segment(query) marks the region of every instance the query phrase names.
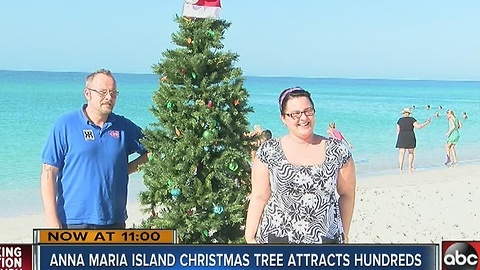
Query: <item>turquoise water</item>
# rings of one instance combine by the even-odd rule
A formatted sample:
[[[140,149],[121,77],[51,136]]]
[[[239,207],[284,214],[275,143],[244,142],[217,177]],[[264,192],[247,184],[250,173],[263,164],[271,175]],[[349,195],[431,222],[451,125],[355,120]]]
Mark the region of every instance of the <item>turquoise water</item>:
[[[480,162],[477,154],[480,149],[475,132],[480,131],[480,82],[421,81],[331,79],[254,77],[246,77],[245,87],[250,91],[250,102],[256,113],[249,115],[250,122],[272,130],[274,136],[283,136],[287,131],[279,119],[277,99],[279,93],[283,88],[299,85],[311,92],[317,109],[315,132],[324,135],[329,122],[333,121],[355,147],[353,151],[359,178],[374,174],[396,173],[396,122],[403,107],[417,106],[413,115],[421,123],[428,117],[432,118],[432,123],[424,129],[416,131],[418,144],[415,164],[418,170],[427,170],[441,167],[444,160],[444,141],[448,126],[445,117],[445,109],[453,109],[459,116],[463,110],[469,113],[469,119],[462,121],[461,139],[457,149],[461,164]],[[39,177],[41,169],[40,155],[45,139],[53,121],[62,113],[79,109],[84,100],[82,92],[85,73],[26,72],[0,71],[0,91],[2,98],[0,109],[0,117],[3,128],[0,134],[0,146],[2,150],[0,157],[0,203],[2,207],[0,217],[22,214],[38,213],[42,208],[39,192]],[[149,111],[153,91],[157,90],[158,80],[157,75],[116,74],[120,93],[115,111],[128,117],[139,125],[144,127],[155,120]],[[141,175],[137,174],[132,177],[130,200],[135,200],[137,192],[142,189]],[[444,106],[438,118],[432,117],[438,106]],[[425,110],[427,104],[433,109]]]

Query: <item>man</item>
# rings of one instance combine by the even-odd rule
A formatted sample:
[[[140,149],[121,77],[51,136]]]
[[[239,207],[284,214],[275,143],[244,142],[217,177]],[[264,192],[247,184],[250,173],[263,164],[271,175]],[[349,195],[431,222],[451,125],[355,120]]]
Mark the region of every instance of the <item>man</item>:
[[[139,140],[143,137],[141,128],[128,119],[112,112],[115,105],[118,94],[116,82],[110,70],[101,69],[87,76],[86,83],[83,93],[87,103],[79,110],[64,115],[55,122],[42,152],[41,192],[45,211],[47,226],[51,228],[100,229],[125,228],[127,195],[127,189],[129,174],[136,172],[139,165],[147,161],[146,150]],[[141,155],[136,159],[128,163],[129,155],[135,152]]]

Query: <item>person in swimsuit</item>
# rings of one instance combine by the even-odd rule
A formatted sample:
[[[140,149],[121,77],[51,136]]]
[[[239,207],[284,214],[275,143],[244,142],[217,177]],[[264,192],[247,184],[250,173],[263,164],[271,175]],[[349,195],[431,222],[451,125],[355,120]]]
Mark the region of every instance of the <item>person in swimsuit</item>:
[[[283,90],[278,99],[281,119],[288,129],[288,134],[280,138],[275,138],[265,141],[258,149],[252,165],[252,187],[245,228],[245,239],[247,243],[304,243],[308,244],[335,243],[343,243],[348,242],[348,236],[354,208],[356,181],[355,165],[351,153],[347,147],[338,140],[314,134],[315,114],[315,108],[309,92],[299,87],[294,87]]]
[[[353,146],[346,138],[337,128],[336,130],[336,126],[335,122],[333,122],[329,124],[329,128],[327,129],[327,133],[330,138],[334,138],[342,142],[345,142],[352,150],[353,148]]]
[[[449,129],[446,134],[447,139],[446,140],[445,151],[446,149],[446,160],[445,165],[454,167],[458,163],[456,152],[456,145],[460,139],[460,135],[459,130],[462,126],[461,123],[455,115],[454,111],[450,110],[446,111],[447,118],[449,125]]]

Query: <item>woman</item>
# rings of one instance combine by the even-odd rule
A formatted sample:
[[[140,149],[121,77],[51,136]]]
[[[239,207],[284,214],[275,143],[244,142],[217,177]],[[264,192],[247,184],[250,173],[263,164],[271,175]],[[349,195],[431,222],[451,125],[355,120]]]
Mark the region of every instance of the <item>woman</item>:
[[[327,129],[327,133],[330,138],[334,138],[342,142],[345,142],[352,150],[353,148],[353,146],[346,138],[337,128],[336,130],[336,126],[335,122],[333,122],[329,124],[329,128]]]
[[[288,134],[280,138],[271,139],[262,144],[258,150],[252,165],[252,189],[246,222],[245,237],[247,243],[341,243],[348,242],[348,235],[352,218],[354,205],[356,181],[354,162],[348,149],[339,141],[314,134],[315,114],[314,105],[309,92],[299,87],[285,89],[279,97],[280,117],[288,130]],[[339,195],[339,200],[336,196],[337,191]]]
[[[446,160],[445,165],[454,167],[457,163],[457,158],[456,151],[455,147],[459,140],[460,136],[459,130],[461,127],[461,123],[456,117],[454,111],[450,110],[446,111],[447,118],[449,125],[449,129],[446,134],[447,139],[445,147],[446,153]]]
[[[411,112],[409,108],[404,108],[402,111],[403,116],[397,122],[397,139],[396,146],[399,150],[398,157],[398,163],[400,172],[404,171],[403,170],[403,166],[405,153],[408,148],[408,156],[409,164],[408,162],[409,171],[414,170],[413,161],[414,163],[414,151],[416,147],[416,139],[414,131],[414,128],[420,129],[424,127],[430,123],[430,118],[427,119],[425,123],[419,124],[415,118],[411,117]]]

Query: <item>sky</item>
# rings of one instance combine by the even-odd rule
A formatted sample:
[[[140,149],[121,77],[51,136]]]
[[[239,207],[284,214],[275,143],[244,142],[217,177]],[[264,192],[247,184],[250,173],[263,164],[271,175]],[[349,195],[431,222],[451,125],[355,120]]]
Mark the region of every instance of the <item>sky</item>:
[[[316,0],[279,1],[261,0],[223,0],[220,16],[232,24],[225,36],[225,49],[238,53],[241,59],[235,65],[241,67],[245,76],[269,76],[343,78],[423,79],[431,80],[480,80],[480,0],[447,1],[443,0]],[[161,53],[169,48],[175,48],[171,41],[171,34],[179,29],[174,20],[175,14],[181,15],[184,0],[142,0],[138,1],[106,0],[16,0],[1,2],[0,7],[0,70],[78,71],[90,72],[102,67],[117,73],[152,73],[151,65],[161,61]]]

